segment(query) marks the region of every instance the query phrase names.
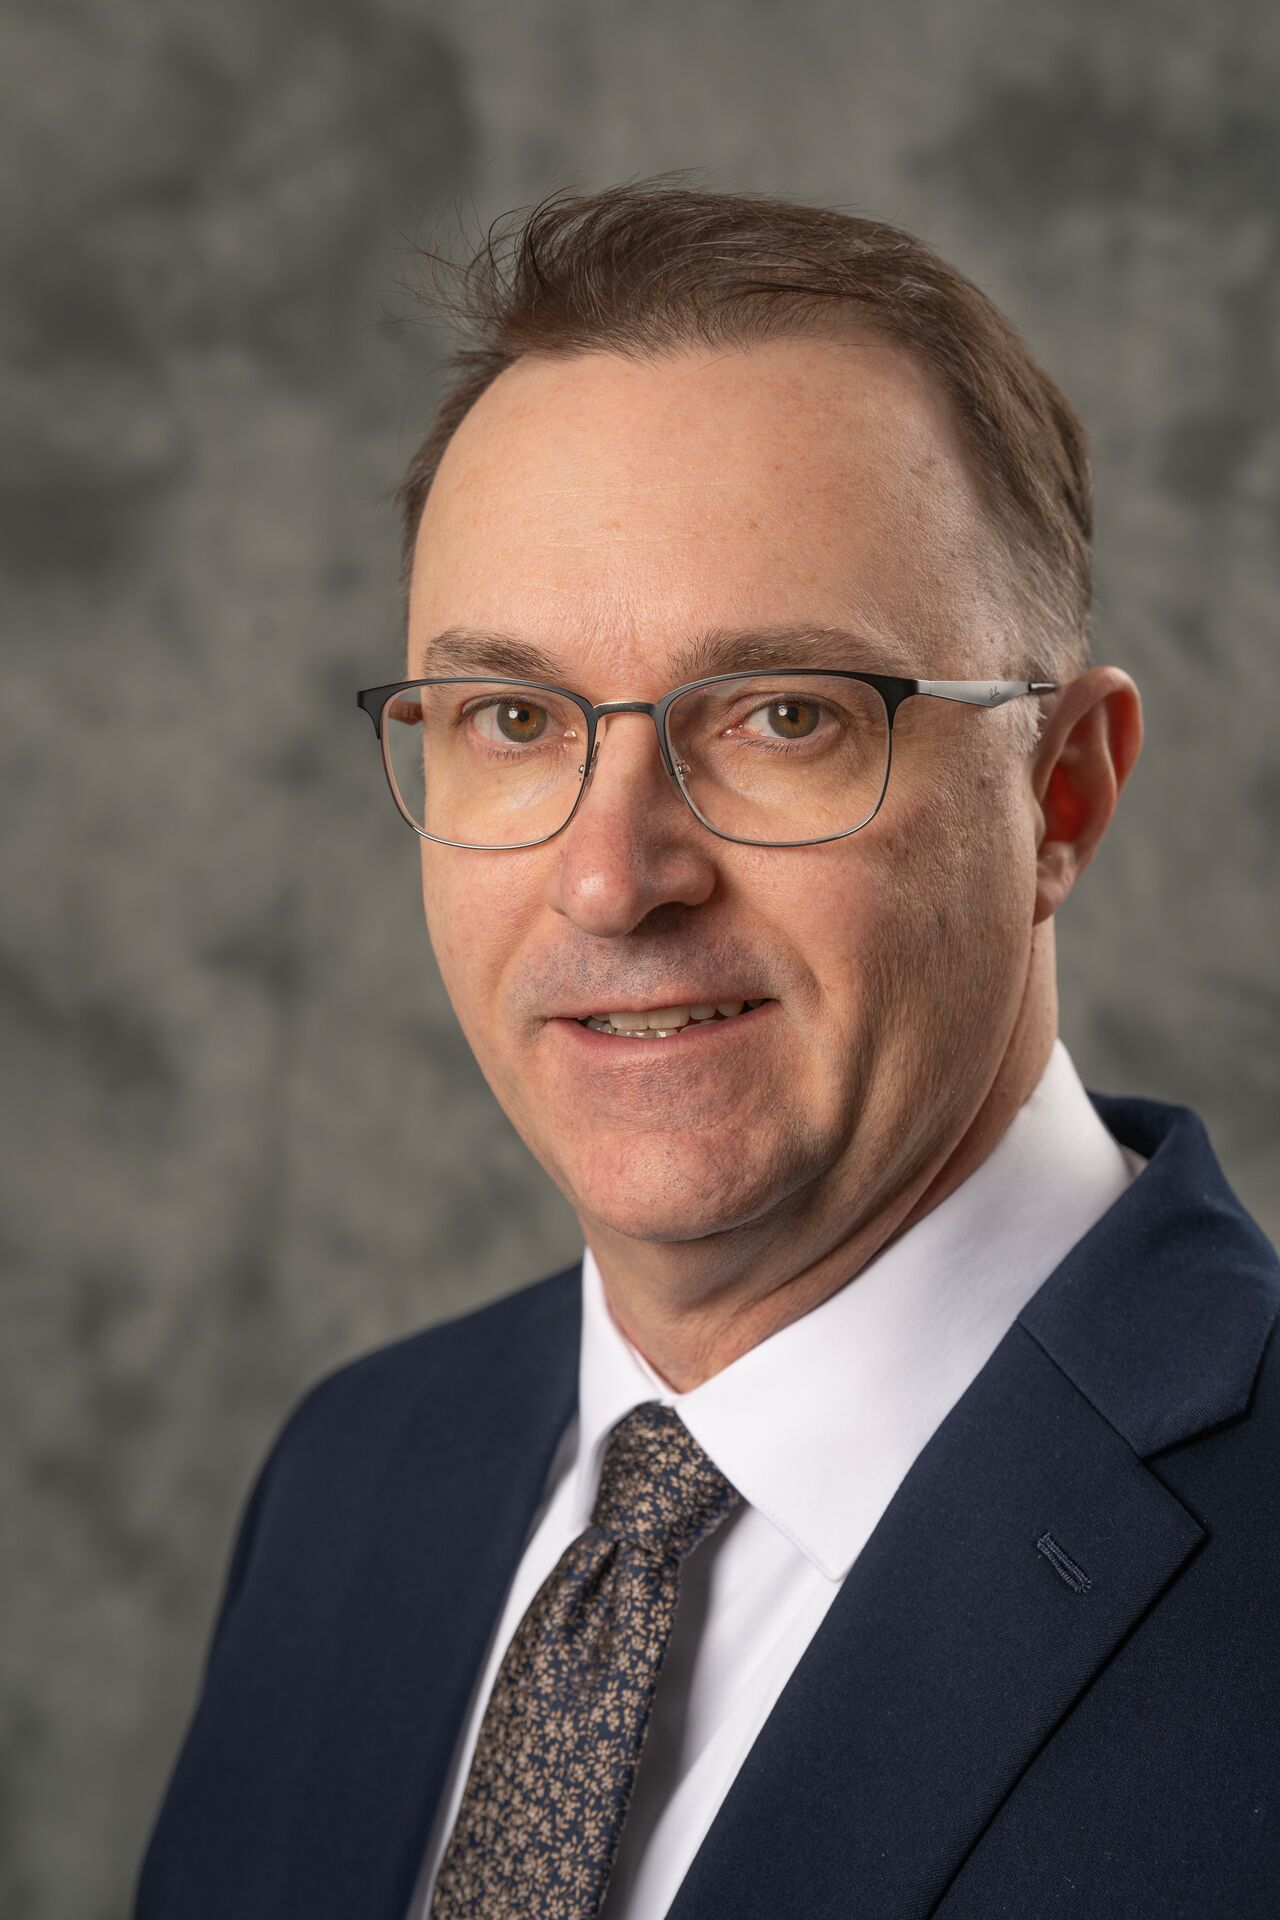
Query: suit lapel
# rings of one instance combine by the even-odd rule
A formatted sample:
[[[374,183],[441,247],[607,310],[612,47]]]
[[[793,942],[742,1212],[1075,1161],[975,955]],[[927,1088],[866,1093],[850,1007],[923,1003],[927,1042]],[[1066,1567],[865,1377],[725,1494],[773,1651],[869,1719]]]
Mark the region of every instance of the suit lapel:
[[[1194,1551],[1203,1531],[1021,1328],[1015,1326],[919,1457],[857,1561],[755,1743],[670,1909],[670,1920],[737,1920],[804,1910],[807,1920],[865,1914],[879,1920],[916,1920],[930,1911],[973,1842],[1045,1739],[1128,1631]],[[1051,1542],[1088,1578],[1082,1591],[1055,1568]]]
[[[1148,1157],[1149,1166],[1044,1284],[914,1463],[849,1575],[749,1752],[679,1890],[668,1920],[740,1920],[803,1911],[807,1920],[924,1920],[1019,1777],[1111,1656],[1192,1560],[1205,1532],[1142,1457],[1242,1413],[1276,1308],[1274,1253],[1231,1194],[1198,1120],[1184,1108],[1091,1095],[1110,1131]]]
[[[347,1572],[340,1601],[328,1611],[329,1656],[317,1702],[317,1733],[287,1850],[300,1912],[404,1920],[473,1686],[541,1495],[555,1447],[576,1406],[580,1316],[579,1267],[452,1326],[435,1329],[423,1352],[428,1367],[408,1418],[369,1483],[373,1494],[342,1559]]]

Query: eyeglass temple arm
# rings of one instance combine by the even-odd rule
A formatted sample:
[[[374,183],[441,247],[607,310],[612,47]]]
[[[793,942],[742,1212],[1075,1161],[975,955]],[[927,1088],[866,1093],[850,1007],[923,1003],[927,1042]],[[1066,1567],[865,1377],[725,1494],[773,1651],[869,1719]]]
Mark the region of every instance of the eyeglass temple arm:
[[[1060,683],[1008,681],[1000,682],[965,680],[918,680],[915,684],[915,692],[992,709],[1017,697],[1058,691]]]

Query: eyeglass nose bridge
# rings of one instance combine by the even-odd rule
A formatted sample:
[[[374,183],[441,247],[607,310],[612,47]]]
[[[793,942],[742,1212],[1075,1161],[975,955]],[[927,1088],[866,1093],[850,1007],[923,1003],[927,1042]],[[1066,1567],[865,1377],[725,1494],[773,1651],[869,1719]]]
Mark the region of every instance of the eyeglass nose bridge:
[[[682,798],[688,799],[684,789],[683,775],[688,772],[687,765],[673,760],[666,737],[664,723],[666,702],[649,703],[637,700],[623,700],[598,704],[590,708],[591,726],[591,744],[587,760],[579,767],[584,789],[589,785],[599,757],[599,737],[597,726],[599,719],[617,714],[645,714],[652,720],[657,738],[661,760],[665,771]]]

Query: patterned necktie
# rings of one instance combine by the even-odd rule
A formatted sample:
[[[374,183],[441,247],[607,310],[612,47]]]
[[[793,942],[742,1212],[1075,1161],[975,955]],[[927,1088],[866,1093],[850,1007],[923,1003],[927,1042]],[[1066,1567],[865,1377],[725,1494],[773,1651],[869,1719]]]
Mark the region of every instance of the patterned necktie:
[[[611,1430],[590,1525],[570,1544],[529,1605],[503,1657],[480,1729],[468,1779],[435,1885],[429,1920],[592,1920],[603,1905],[676,1612],[681,1561],[726,1518],[742,1497],[711,1462],[672,1408],[650,1401],[633,1409]]]

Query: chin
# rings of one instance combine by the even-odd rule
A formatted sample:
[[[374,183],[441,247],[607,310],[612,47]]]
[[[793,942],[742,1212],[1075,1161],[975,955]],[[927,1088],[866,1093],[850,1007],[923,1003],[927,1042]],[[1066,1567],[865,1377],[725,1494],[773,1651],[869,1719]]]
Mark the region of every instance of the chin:
[[[706,1205],[697,1210],[675,1208],[669,1203],[619,1205],[606,1201],[593,1207],[579,1200],[574,1203],[580,1217],[590,1225],[622,1238],[653,1245],[678,1243],[705,1239],[727,1231],[742,1223],[740,1219],[726,1216],[723,1211]]]
[[[708,1165],[715,1156],[696,1155],[674,1161],[669,1140],[651,1157],[633,1147],[621,1169],[559,1167],[552,1173],[581,1218],[620,1236],[656,1245],[699,1240],[746,1227],[783,1205],[820,1170],[807,1163],[798,1166],[775,1153],[754,1166],[746,1153],[736,1153],[731,1164]]]

